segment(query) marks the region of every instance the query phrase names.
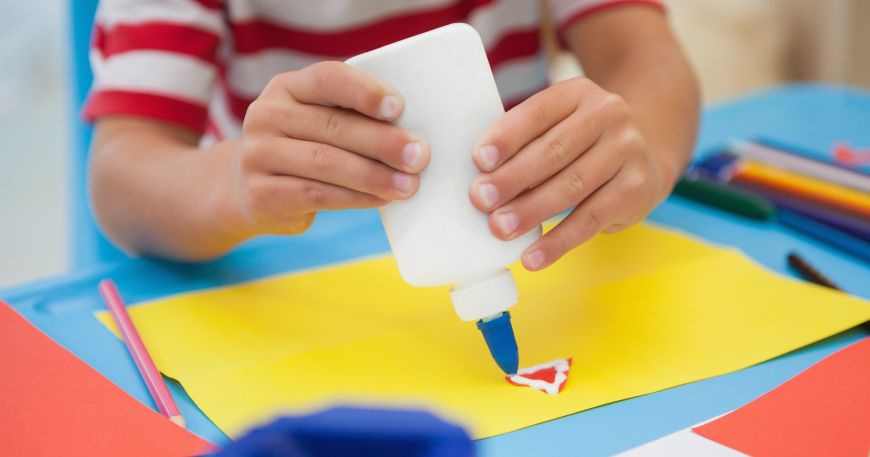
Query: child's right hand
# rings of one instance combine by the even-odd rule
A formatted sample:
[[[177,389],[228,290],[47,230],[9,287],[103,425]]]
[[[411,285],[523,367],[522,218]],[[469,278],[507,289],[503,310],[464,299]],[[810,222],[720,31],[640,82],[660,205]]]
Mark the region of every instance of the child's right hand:
[[[396,91],[362,70],[340,62],[322,62],[303,69],[276,75],[249,108],[243,122],[243,132],[238,155],[240,172],[236,183],[245,231],[252,235],[268,233],[296,234],[308,230],[318,210],[378,207],[393,200],[409,198],[418,190],[419,174],[429,163],[430,153],[424,140],[388,122],[400,117],[404,103]]]

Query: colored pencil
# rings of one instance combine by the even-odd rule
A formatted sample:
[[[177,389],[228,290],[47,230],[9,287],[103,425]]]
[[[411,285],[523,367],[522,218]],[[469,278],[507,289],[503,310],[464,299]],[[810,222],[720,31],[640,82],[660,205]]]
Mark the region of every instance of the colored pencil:
[[[843,252],[870,264],[870,244],[839,230],[822,223],[806,217],[792,211],[784,210],[780,210],[778,214],[778,220],[784,225],[836,248],[840,249]]]
[[[787,256],[787,262],[791,268],[795,270],[801,277],[810,282],[838,291],[844,290],[822,273],[815,267],[797,253],[792,251]],[[870,331],[870,322],[864,322],[861,326]]]
[[[821,155],[809,148],[799,146],[792,143],[788,143],[765,136],[756,136],[753,141],[761,145],[812,159],[822,161],[827,164],[850,170],[865,175],[870,176],[870,172],[829,161],[825,159],[816,157],[826,157],[825,155]]]
[[[674,194],[678,195],[749,218],[767,220],[772,219],[776,212],[775,206],[763,198],[735,187],[702,179],[689,177],[682,177],[673,190]]]
[[[740,157],[730,152],[720,152],[708,155],[692,166],[691,170],[686,174],[694,177],[703,178],[722,183],[730,180],[733,175],[733,171],[740,161]]]
[[[783,193],[802,199],[837,208],[860,217],[870,218],[870,194],[865,193],[798,174],[785,171],[750,160],[743,160],[736,169],[732,181],[738,183],[753,185]]]
[[[817,269],[795,252],[790,252],[787,256],[787,261],[789,265],[803,277],[807,280],[816,284],[833,289],[834,290],[842,291],[842,289],[820,272]]]
[[[865,241],[870,243],[870,218],[862,218],[815,203],[790,196],[783,193],[773,192],[768,189],[749,184],[733,183],[738,187],[755,193],[765,198],[777,207],[781,209],[791,210],[804,216],[826,224],[850,234]]]
[[[805,175],[810,177],[870,193],[870,176],[850,169],[802,155],[797,155],[774,147],[747,141],[735,141],[729,144],[728,150],[742,157],[750,159],[785,170]]]
[[[162,377],[156,367],[129,316],[125,305],[112,280],[104,279],[99,284],[99,290],[114,320],[126,346],[134,361],[152,397],[157,405],[159,412],[180,426],[185,427],[185,421]]]

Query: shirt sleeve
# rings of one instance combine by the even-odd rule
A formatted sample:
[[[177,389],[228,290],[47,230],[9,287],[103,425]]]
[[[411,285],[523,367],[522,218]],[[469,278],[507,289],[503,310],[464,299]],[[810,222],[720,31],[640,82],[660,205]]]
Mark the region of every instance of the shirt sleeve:
[[[222,4],[217,0],[102,0],[97,10],[90,53],[94,81],[83,111],[84,118],[90,122],[107,115],[134,115],[172,123],[202,133],[205,129],[209,104],[218,74],[218,48],[226,32]]]
[[[654,7],[664,11],[666,8],[663,0],[548,0],[550,8],[556,24],[560,37],[562,37],[565,30],[577,21],[597,12],[616,7],[630,5],[646,5]]]

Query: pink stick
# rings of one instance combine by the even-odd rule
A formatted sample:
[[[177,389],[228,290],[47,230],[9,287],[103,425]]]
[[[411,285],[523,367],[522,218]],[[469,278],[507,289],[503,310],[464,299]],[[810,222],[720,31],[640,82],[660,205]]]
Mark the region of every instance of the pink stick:
[[[99,290],[105,302],[142,377],[161,414],[184,427],[183,418],[162,377],[156,367],[131,320],[124,303],[114,284],[111,280],[106,279],[99,282]]]

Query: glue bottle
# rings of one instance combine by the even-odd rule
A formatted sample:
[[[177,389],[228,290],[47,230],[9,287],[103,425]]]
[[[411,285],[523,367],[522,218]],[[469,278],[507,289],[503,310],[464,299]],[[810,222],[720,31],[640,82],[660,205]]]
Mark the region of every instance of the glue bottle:
[[[417,287],[452,285],[449,294],[458,316],[464,321],[477,321],[495,360],[506,373],[513,374],[517,371],[518,354],[508,311],[518,300],[518,292],[512,273],[508,268],[541,234],[540,227],[512,241],[501,241],[490,232],[486,214],[476,209],[468,198],[470,185],[479,172],[472,160],[473,147],[481,134],[505,112],[479,34],[468,24],[451,24],[352,58],[346,62],[372,74],[389,84],[401,94],[404,100],[404,111],[396,123],[406,130],[420,135],[428,142],[431,152],[431,164],[421,173],[419,191],[410,199],[392,202],[380,209],[380,215],[401,275],[406,282]]]

